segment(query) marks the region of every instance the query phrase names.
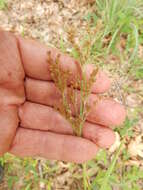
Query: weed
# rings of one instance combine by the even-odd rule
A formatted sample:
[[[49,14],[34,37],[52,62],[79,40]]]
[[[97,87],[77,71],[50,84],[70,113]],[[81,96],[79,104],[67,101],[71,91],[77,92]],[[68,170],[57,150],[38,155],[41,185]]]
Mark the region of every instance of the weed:
[[[129,70],[129,74],[134,77],[134,79],[138,80],[143,79],[143,60],[140,58],[136,58],[133,63],[130,67]]]
[[[58,54],[54,62],[53,58],[52,60],[51,52],[48,52],[48,63],[51,75],[52,78],[55,83],[56,86],[61,94],[60,106],[56,108],[70,123],[72,127],[74,132],[77,136],[81,136],[82,135],[82,131],[83,125],[86,119],[90,109],[87,100],[91,92],[91,88],[94,82],[95,82],[95,78],[98,70],[94,69],[88,80],[82,70],[77,74],[76,79],[70,81],[70,87],[69,84],[69,78],[72,74],[69,70],[64,71],[61,67],[60,60],[60,54]],[[81,61],[82,59],[82,54],[79,54],[80,58]],[[78,87],[80,90],[76,91]],[[79,99],[80,97],[80,103],[78,103]],[[79,51],[81,50],[77,49],[79,53]],[[75,62],[75,64],[79,64],[77,63]],[[78,48],[77,45],[76,48]],[[73,112],[74,109],[74,114]]]
[[[96,38],[95,45],[98,49],[104,56],[109,54],[111,52],[117,54],[118,50],[117,45],[119,40],[124,39],[126,46],[126,52],[128,52],[130,57],[129,62],[133,60],[137,53],[139,43],[138,39],[139,33],[142,33],[142,20],[143,16],[142,12],[143,6],[143,2],[140,0],[136,1],[136,0],[129,1],[131,0],[107,0],[109,1],[103,0],[97,0],[95,4],[95,9],[84,18],[89,22],[92,27],[99,27],[99,22],[100,24],[100,28],[101,28],[98,33],[95,33]],[[126,44],[126,39],[128,39],[128,41]],[[133,49],[132,51],[130,50]]]
[[[58,54],[54,62],[53,58],[52,60],[51,52],[48,52],[48,60],[47,60],[51,75],[53,81],[61,94],[61,100],[60,105],[57,109],[69,122],[71,125],[74,133],[78,136],[82,136],[82,131],[84,123],[90,110],[90,108],[87,100],[91,92],[91,89],[96,77],[98,70],[97,68],[93,70],[88,80],[86,76],[82,69],[82,65],[84,65],[87,61],[90,56],[90,52],[91,44],[92,43],[91,38],[89,38],[83,43],[84,47],[85,47],[83,52],[83,50],[75,41],[75,34],[73,30],[72,30],[68,32],[68,37],[69,41],[72,45],[74,50],[75,53],[76,51],[76,57],[79,61],[79,63],[75,62],[78,71],[79,71],[76,77],[71,77],[72,73],[68,70],[64,71],[62,68],[60,61],[60,54]],[[90,186],[89,181],[86,170],[86,163],[85,163],[81,166],[83,166],[83,182],[84,190],[88,189],[89,190],[90,190]],[[70,84],[69,82],[69,78],[74,78],[72,79],[74,80],[70,80]],[[78,102],[80,98],[80,103],[78,103]],[[62,48],[63,50],[63,45]],[[78,91],[76,90],[79,89]],[[73,112],[74,109],[74,114]]]

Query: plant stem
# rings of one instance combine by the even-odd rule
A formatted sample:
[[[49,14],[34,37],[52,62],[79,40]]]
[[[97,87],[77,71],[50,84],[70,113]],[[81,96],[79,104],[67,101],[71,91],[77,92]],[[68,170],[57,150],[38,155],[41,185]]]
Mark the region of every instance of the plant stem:
[[[110,176],[113,171],[118,158],[123,144],[124,142],[124,141],[123,139],[113,159],[111,164],[108,169],[105,175],[104,180],[101,186],[100,190],[105,190],[109,180]]]
[[[84,190],[90,190],[90,188],[87,181],[87,176],[86,171],[87,173],[86,163],[84,163],[82,164],[83,170],[83,180]]]
[[[81,88],[80,86],[81,93],[81,97],[80,110],[80,118],[83,118],[83,108],[84,110],[83,105],[83,81],[81,81]],[[79,135],[82,136],[82,132],[83,124],[81,121],[79,128]]]

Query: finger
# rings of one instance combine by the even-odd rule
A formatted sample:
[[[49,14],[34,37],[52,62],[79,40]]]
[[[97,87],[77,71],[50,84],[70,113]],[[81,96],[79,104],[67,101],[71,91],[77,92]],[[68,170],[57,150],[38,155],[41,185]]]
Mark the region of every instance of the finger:
[[[48,62],[48,56],[47,52],[50,51],[52,59],[55,60],[58,54],[60,54],[60,62],[61,66],[64,71],[71,71],[72,75],[73,79],[74,78],[80,74],[81,70],[77,61],[73,60],[72,58],[67,55],[61,53],[58,49],[54,48],[49,48],[46,46],[40,43],[33,40],[23,39],[25,38],[18,37],[19,44],[22,58],[24,66],[25,71],[27,75],[28,76],[36,79],[47,80],[51,80],[51,79]]]
[[[99,101],[97,101],[96,106],[92,107],[92,108],[88,116],[88,120],[92,122],[95,122],[102,125],[112,127],[110,128],[115,128],[115,127],[120,125],[125,121],[126,115],[126,111],[124,107],[124,106],[117,102],[111,99],[103,99]],[[92,100],[92,97],[91,98]]]
[[[126,115],[126,110],[125,112],[124,106],[112,100],[107,99],[98,101],[96,94],[91,94],[88,99],[89,105],[90,103],[91,110],[87,118],[87,120],[92,122],[97,123],[102,125],[114,127],[114,126],[122,124],[125,119]],[[58,90],[54,85],[53,83],[44,81],[35,80],[31,79],[27,79],[25,84],[26,88],[26,93],[27,99],[33,102],[39,103],[51,106],[56,106],[58,107],[60,103],[60,98],[61,98],[60,94]],[[95,103],[96,101],[96,105],[95,107]]]
[[[26,102],[21,106],[19,108],[19,115],[21,123],[20,124],[22,127],[34,129],[45,130],[54,132],[58,133],[67,134],[73,134],[72,128],[67,120],[58,112],[51,107],[38,104],[34,103]]]
[[[19,111],[19,115],[21,122],[20,126],[27,128],[43,130],[50,131],[58,133],[63,134],[73,135],[73,132],[72,127],[68,121],[56,111],[52,108],[47,106],[42,105],[28,102],[27,102],[22,106],[20,107]],[[102,148],[107,148],[111,146],[114,142],[115,139],[114,132],[110,129],[109,128],[97,125],[87,122],[85,122],[83,129],[83,137],[84,137],[92,141]]]
[[[22,157],[27,156],[38,156],[43,157],[49,159],[59,160],[71,162],[81,163],[93,158],[96,154],[98,150],[98,147],[93,143],[85,139],[78,137],[67,135],[63,135],[55,134],[50,132],[46,132],[35,130],[34,130],[19,128],[17,132],[12,146],[10,152],[11,153],[18,156]]]
[[[43,80],[51,80],[51,78],[49,70],[49,66],[47,62],[47,51],[51,51],[51,53],[53,60],[55,60],[57,55],[60,54],[60,62],[62,70],[70,71],[71,73],[69,76],[69,80],[72,81],[76,80],[78,75],[81,75],[81,69],[79,65],[79,63],[69,56],[65,54],[60,53],[60,51],[54,48],[49,48],[33,40],[29,40],[18,37],[20,50],[22,59],[24,66],[24,68],[26,75],[32,78]],[[97,75],[97,81],[93,86],[93,92],[97,93],[104,92],[108,89],[110,85],[110,81],[106,74],[102,73],[104,72],[99,72]],[[92,73],[93,69],[93,66],[91,66],[87,68],[86,74],[88,75],[88,72]]]
[[[109,148],[115,141],[115,135],[114,130],[113,132],[110,128],[95,124],[89,122],[85,122],[83,129],[83,137],[88,139],[92,141],[96,144],[101,148]]]
[[[97,93],[103,93],[107,91],[108,91],[109,87],[110,89],[111,82],[106,73],[102,71],[99,70],[98,74],[97,72],[96,80],[92,87],[92,92]],[[84,65],[84,70],[87,77],[87,79],[89,79],[91,74],[93,71],[95,67],[93,64],[86,64],[88,65]]]

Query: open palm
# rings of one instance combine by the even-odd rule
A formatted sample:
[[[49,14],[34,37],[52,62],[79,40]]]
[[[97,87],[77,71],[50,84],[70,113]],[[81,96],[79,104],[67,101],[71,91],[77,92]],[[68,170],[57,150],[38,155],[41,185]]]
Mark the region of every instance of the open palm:
[[[77,137],[73,135],[73,132],[71,127],[67,120],[56,111],[54,110],[54,106],[58,105],[60,96],[56,87],[51,79],[47,61],[47,51],[49,48],[33,40],[24,39],[20,37],[16,37],[12,34],[6,32],[0,31],[0,156],[7,151],[19,156],[39,156],[51,159],[70,161],[81,163],[95,156],[100,147],[107,148],[111,146],[116,138],[111,128],[122,123],[124,121],[126,113],[124,107],[113,100],[109,99],[98,100],[98,94],[104,92],[110,88],[110,82],[108,78],[104,73],[100,71],[97,76],[97,79],[92,89],[92,93],[89,98],[91,109],[83,128],[83,137]],[[73,79],[78,73],[77,62],[68,56],[61,53],[60,61],[63,69],[69,69],[72,73],[70,77]],[[50,49],[54,59],[59,51],[56,49]],[[91,72],[93,67],[89,65],[86,67],[87,77]],[[92,103],[96,100],[97,102],[96,106]]]

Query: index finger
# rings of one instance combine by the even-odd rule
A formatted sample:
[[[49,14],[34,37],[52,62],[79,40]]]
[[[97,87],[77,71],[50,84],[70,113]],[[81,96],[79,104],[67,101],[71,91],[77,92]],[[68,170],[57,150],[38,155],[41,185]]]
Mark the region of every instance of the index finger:
[[[62,70],[67,71],[67,70],[70,71],[73,76],[74,77],[79,75],[81,71],[81,69],[79,63],[71,58],[70,56],[63,54],[57,49],[48,47],[36,41],[28,39],[25,39],[21,37],[18,37],[20,50],[22,59],[24,65],[24,69],[27,76],[37,79],[44,80],[51,80],[50,71],[50,70],[47,59],[48,59],[48,54],[46,54],[50,51],[51,52],[51,56],[53,60],[56,60],[57,55],[60,54],[60,62],[62,69]]]
[[[76,80],[80,73],[81,76],[81,68],[78,62],[69,56],[60,52],[58,49],[54,48],[50,48],[36,41],[28,39],[25,39],[21,37],[17,37],[18,39],[21,56],[23,62],[24,68],[26,75],[32,78],[40,80],[51,80],[50,71],[49,72],[50,69],[47,61],[48,55],[47,57],[47,52],[50,51],[51,53],[52,58],[54,61],[59,53],[60,55],[60,61],[61,69],[65,71],[70,71],[69,80],[71,79],[72,81]],[[93,84],[94,87],[92,91],[95,93],[100,93],[105,91],[108,90],[108,89],[110,85],[110,81],[106,74],[102,73],[104,72],[99,72],[97,75],[95,84]],[[87,78],[93,69],[93,66],[92,68],[88,66],[86,74]]]

